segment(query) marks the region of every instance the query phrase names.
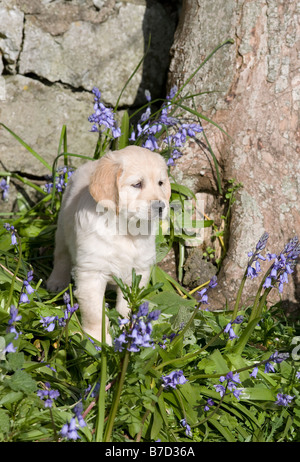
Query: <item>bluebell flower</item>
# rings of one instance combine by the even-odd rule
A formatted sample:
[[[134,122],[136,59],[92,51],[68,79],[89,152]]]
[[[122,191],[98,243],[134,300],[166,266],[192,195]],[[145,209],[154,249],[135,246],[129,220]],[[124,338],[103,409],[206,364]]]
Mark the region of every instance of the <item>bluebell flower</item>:
[[[136,141],[136,135],[134,130],[133,129],[129,138],[129,141]]]
[[[177,92],[177,88],[175,85],[170,91],[166,98],[167,101],[162,106],[157,119],[151,118],[151,109],[150,105],[141,116],[136,128],[136,132],[132,131],[130,138],[131,141],[136,141],[137,137],[142,140],[142,146],[151,150],[151,151],[159,149],[159,148],[156,136],[167,129],[168,135],[161,141],[168,146],[169,158],[166,165],[170,166],[175,165],[175,160],[182,156],[180,150],[176,147],[182,147],[185,143],[188,137],[194,138],[197,134],[203,130],[199,124],[195,123],[189,123],[171,115],[171,111],[173,111],[172,100]],[[146,95],[147,102],[151,96],[149,92]]]
[[[97,397],[99,395],[100,385],[100,381],[98,381],[94,386],[94,387],[91,393],[92,385],[90,385],[84,390],[85,394],[85,400],[89,395],[92,397]]]
[[[15,339],[17,339],[21,333],[16,330],[15,323],[22,319],[22,316],[18,314],[18,308],[17,308],[13,305],[11,305],[10,310],[10,319],[9,317],[7,332],[10,333],[14,333],[15,335]]]
[[[55,321],[57,321],[58,317],[56,316],[47,316],[45,317],[41,317],[40,322],[45,329],[46,331],[51,332],[55,329]]]
[[[144,93],[147,101],[150,102],[151,100],[151,94],[149,90],[147,88]]]
[[[225,326],[224,333],[228,333],[229,335],[229,339],[232,340],[239,337],[235,334],[235,333],[232,326],[234,324],[238,324],[242,323],[244,318],[243,317],[242,315],[238,315],[234,320],[230,322]]]
[[[11,341],[4,349],[3,352],[4,354],[9,353],[13,353],[17,351],[17,349],[13,344]]]
[[[267,258],[269,261],[274,260],[269,272],[264,282],[263,287],[267,289],[273,287],[277,286],[280,293],[282,293],[283,289],[284,283],[288,283],[288,275],[292,274],[294,270],[296,262],[300,255],[300,244],[297,235],[287,243],[282,251],[279,255],[268,253]]]
[[[96,87],[91,90],[94,95],[94,113],[88,117],[89,122],[93,123],[91,131],[96,132],[102,132],[107,129],[111,130],[112,137],[117,138],[121,136],[121,131],[119,127],[118,129],[117,123],[115,119],[115,115],[112,109],[106,107],[101,101],[101,94],[100,90]]]
[[[269,361],[273,361],[278,364],[279,364],[284,361],[288,359],[290,355],[288,354],[290,353],[278,353],[278,351],[276,351],[270,356]]]
[[[299,370],[296,374],[296,378],[299,379],[300,379],[300,372]]]
[[[171,89],[169,93],[166,98],[168,100],[169,100],[173,99],[176,94],[178,90],[178,88],[175,84]]]
[[[56,321],[58,323],[59,327],[64,327],[69,319],[70,319],[72,315],[79,307],[80,306],[76,303],[72,306],[71,307],[70,301],[70,297],[68,293],[66,292],[63,297],[66,305],[66,309],[64,311],[64,316],[60,317],[56,315],[57,316],[51,316],[41,317],[40,322],[45,329],[49,332],[51,332],[55,329],[56,325]]]
[[[230,381],[237,383],[241,383],[240,381],[239,374],[237,373],[233,374],[233,372],[231,371],[225,376],[227,377],[225,377],[228,382],[232,382]]]
[[[126,336],[127,335],[123,332],[120,336],[114,339],[114,347],[115,351],[117,351],[122,352],[124,349],[124,344],[127,343],[128,343]]]
[[[188,436],[192,437],[192,433],[190,425],[187,423],[186,419],[182,419],[180,422],[183,427],[185,427],[186,431],[185,429],[186,436]]]
[[[22,319],[22,316],[18,314],[18,308],[17,308],[13,305],[11,305],[10,310],[10,318],[8,322],[8,324],[9,326],[18,321]]]
[[[82,418],[83,406],[82,401],[81,401],[74,407],[73,411],[77,419],[79,426],[82,427],[86,426],[86,424],[83,417]]]
[[[139,309],[136,316],[139,318],[139,317],[143,317],[148,315],[149,308],[149,304],[148,303],[144,303],[139,306]]]
[[[88,337],[88,339],[94,346],[96,350],[97,351],[101,351],[101,347],[97,345],[96,344],[94,340],[92,338]]]
[[[215,405],[214,401],[210,398],[208,399],[207,400],[206,405],[204,407],[204,411],[207,411],[205,412],[209,411],[210,407],[214,406]]]
[[[0,182],[0,190],[2,193],[2,197],[3,201],[6,201],[8,199],[9,191],[10,186],[7,180],[3,178]]]
[[[10,231],[11,237],[11,245],[17,245],[17,242],[16,231],[13,225],[8,225],[10,224],[6,223],[2,226],[8,231]]]
[[[222,398],[225,394],[226,390],[224,386],[219,384],[215,385],[214,386],[216,390],[220,395]]]
[[[275,372],[274,366],[270,363],[273,362],[277,364],[278,364],[285,360],[289,357],[289,353],[278,353],[277,351],[272,354],[271,355],[265,364],[265,368],[264,372],[267,373],[271,372]]]
[[[208,304],[208,297],[207,293],[209,289],[215,288],[217,285],[217,277],[215,276],[213,276],[209,282],[208,286],[196,292],[199,294],[199,303],[202,304]]]
[[[59,167],[57,170],[57,174],[55,177],[55,187],[58,192],[62,192],[66,187],[68,183],[69,178],[71,177],[75,170],[71,167],[63,166],[65,167]],[[48,182],[50,183],[46,183],[44,187],[47,193],[50,194],[53,188],[53,182]],[[48,178],[52,178],[51,176]]]
[[[32,270],[27,272],[27,279],[24,280],[23,283],[20,296],[20,303],[29,303],[30,299],[29,301],[28,295],[34,293],[34,289],[31,287],[30,282],[32,281],[33,277],[33,272]]]
[[[45,385],[46,389],[40,390],[37,391],[37,396],[43,401],[44,399],[44,405],[45,407],[49,407],[51,408],[53,404],[53,401],[57,399],[60,395],[59,391],[54,389],[51,389],[51,386],[49,382],[45,382]]]
[[[237,389],[236,384],[241,384],[240,380],[239,375],[238,373],[233,374],[232,370],[231,372],[227,373],[225,377],[223,376],[220,377],[219,381],[222,383],[226,381],[226,386],[218,384],[213,386],[215,387],[217,392],[221,394],[220,395],[222,398],[225,394],[227,389],[231,392],[232,392],[234,396],[239,400],[239,396],[242,391],[242,389]]]
[[[240,389],[234,389],[232,392],[235,398],[239,399],[240,395],[242,392],[242,390]]]
[[[114,347],[115,351],[123,352],[126,343],[126,349],[131,352],[139,352],[141,347],[152,347],[153,343],[151,338],[152,330],[152,326],[151,322],[157,320],[160,314],[160,310],[155,310],[149,313],[149,305],[147,301],[139,306],[137,313],[132,315],[127,330],[124,329],[120,336],[114,339]],[[119,325],[122,326],[124,325],[124,321],[119,319]]]
[[[256,368],[255,366],[251,374],[250,373],[250,377],[255,378],[257,377],[258,369],[257,365]]]
[[[29,303],[30,300],[29,299],[26,293],[24,292],[20,294],[20,303],[25,303],[23,304]]]
[[[187,380],[184,376],[182,370],[176,370],[178,371],[173,371],[170,373],[166,375],[161,377],[161,378],[163,382],[163,386],[166,388],[170,387],[175,389],[179,385],[181,385],[187,382]]]
[[[269,236],[270,235],[266,232],[265,231],[257,243],[255,251],[253,253],[252,251],[248,253],[248,257],[252,257],[251,258],[248,263],[247,272],[247,277],[249,277],[252,279],[258,276],[258,273],[262,270],[258,261],[259,259],[264,261],[267,259],[263,256],[262,256],[260,252],[265,248]],[[255,264],[255,268],[252,267],[253,262]]]
[[[148,314],[147,320],[149,321],[153,321],[158,320],[159,316],[160,316],[161,312],[160,310],[154,310]]]
[[[84,419],[81,414],[82,414],[83,408],[82,402],[81,401],[74,407],[73,411],[76,417],[72,417],[69,422],[66,423],[62,428],[60,432],[61,436],[70,440],[76,440],[81,438],[78,434],[78,427],[76,421],[77,418],[78,425],[81,427],[85,427],[86,425]]]
[[[265,288],[273,287],[274,285],[278,284],[278,289],[281,294],[283,290],[283,284],[288,282],[288,275],[293,273],[294,259],[291,259],[286,255],[282,253],[279,255],[274,257],[274,262],[271,267],[270,274],[267,276],[263,286]]]
[[[286,394],[278,393],[277,396],[277,401],[274,403],[281,406],[288,406],[294,398],[294,396],[291,396]]]
[[[274,366],[269,362],[268,361],[265,365],[265,369],[264,372],[267,373],[271,372],[275,372]]]
[[[150,134],[142,146],[152,151],[157,150],[159,148],[156,137],[152,134]]]
[[[78,435],[76,421],[75,417],[70,418],[70,422],[67,422],[62,428],[60,432],[63,438],[76,441],[74,440],[80,439],[80,436]]]

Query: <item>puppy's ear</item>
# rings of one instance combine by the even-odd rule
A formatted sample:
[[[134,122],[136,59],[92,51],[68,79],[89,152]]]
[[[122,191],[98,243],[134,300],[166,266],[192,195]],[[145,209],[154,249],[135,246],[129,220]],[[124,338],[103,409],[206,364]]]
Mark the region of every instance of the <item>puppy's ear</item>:
[[[120,165],[113,160],[109,156],[104,156],[104,157],[95,162],[95,169],[91,177],[89,188],[90,193],[97,203],[101,202],[105,207],[117,209],[118,199],[118,182],[121,172]]]

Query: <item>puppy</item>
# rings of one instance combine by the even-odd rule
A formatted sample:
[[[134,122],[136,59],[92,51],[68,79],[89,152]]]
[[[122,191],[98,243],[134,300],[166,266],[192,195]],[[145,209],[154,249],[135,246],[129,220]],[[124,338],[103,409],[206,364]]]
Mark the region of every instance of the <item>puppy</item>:
[[[122,279],[124,283],[131,284],[132,269],[142,276],[141,285],[146,285],[149,279],[151,267],[155,262],[155,228],[159,218],[165,218],[168,212],[171,191],[166,164],[162,156],[149,150],[135,146],[129,146],[118,151],[111,151],[98,160],[88,162],[77,169],[70,179],[63,196],[55,239],[54,265],[53,270],[47,282],[48,291],[60,291],[67,287],[71,278],[71,269],[75,279],[76,290],[75,294],[79,303],[83,329],[87,334],[100,341],[102,328],[102,305],[107,284],[114,283],[113,276]],[[127,317],[129,309],[118,287],[116,308],[120,315]],[[113,343],[108,331],[109,325],[106,318],[106,340],[108,344]]]

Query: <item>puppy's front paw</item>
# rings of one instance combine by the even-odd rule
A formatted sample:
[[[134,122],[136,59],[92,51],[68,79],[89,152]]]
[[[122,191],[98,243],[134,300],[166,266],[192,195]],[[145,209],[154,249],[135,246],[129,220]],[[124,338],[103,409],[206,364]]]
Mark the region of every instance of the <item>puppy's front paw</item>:
[[[51,275],[47,281],[46,286],[48,291],[53,292],[59,292],[68,287],[70,281],[68,280],[70,279],[55,277]]]

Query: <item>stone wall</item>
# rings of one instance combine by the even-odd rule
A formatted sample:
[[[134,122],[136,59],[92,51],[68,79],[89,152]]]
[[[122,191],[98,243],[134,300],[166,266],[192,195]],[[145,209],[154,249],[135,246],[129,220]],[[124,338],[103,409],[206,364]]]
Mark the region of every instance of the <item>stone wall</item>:
[[[172,44],[178,13],[177,2],[134,0],[126,1],[104,0],[0,0],[0,121],[15,132],[51,164],[56,155],[62,126],[66,124],[68,132],[68,152],[92,156],[97,138],[96,134],[89,131],[91,127],[87,119],[93,111],[92,87],[96,86],[101,90],[103,99],[108,105],[115,105],[121,90],[144,55],[151,35],[150,48],[143,63],[124,92],[119,105],[120,109],[141,105],[145,101],[144,90],[149,89],[153,98],[165,95],[165,84],[169,63],[169,51]],[[37,174],[48,173],[5,129],[0,128],[0,170],[18,170]]]

